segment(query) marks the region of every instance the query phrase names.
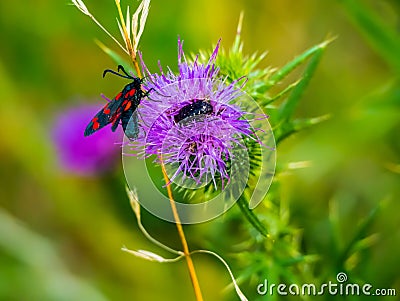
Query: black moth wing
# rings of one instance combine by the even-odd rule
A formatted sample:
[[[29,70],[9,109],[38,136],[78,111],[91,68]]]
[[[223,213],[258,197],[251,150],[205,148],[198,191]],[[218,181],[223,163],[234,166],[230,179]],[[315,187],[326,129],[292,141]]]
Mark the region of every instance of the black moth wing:
[[[122,114],[121,119],[122,126],[125,134],[130,140],[134,140],[138,137],[139,133],[138,117],[138,113],[137,110],[130,109]]]
[[[98,112],[85,129],[84,136],[90,135],[107,125],[112,123],[111,131],[115,131],[120,123],[121,122],[124,131],[130,140],[137,138],[139,130],[138,129],[138,118],[136,110],[139,105],[142,98],[148,94],[144,93],[141,88],[142,80],[139,78],[134,77],[130,75],[124,70],[123,66],[118,66],[118,72],[122,71],[125,75],[116,72],[108,69],[104,71],[103,76],[108,73],[112,73],[121,77],[132,80],[132,82],[126,85],[122,91],[111,101]]]
[[[123,101],[122,97],[116,97],[103,107],[93,118],[85,129],[84,136],[88,136],[99,130],[105,126],[112,122],[113,126],[112,130],[115,131],[116,127],[114,129],[114,122],[117,126],[120,119],[122,110],[121,105]]]
[[[124,100],[121,105],[122,111],[120,120],[125,134],[130,140],[135,140],[138,136],[139,133],[138,116],[137,108],[141,102],[142,98],[146,96],[146,93],[143,92],[141,88],[141,80],[137,78],[134,78],[133,82],[129,84],[125,87],[123,92]]]

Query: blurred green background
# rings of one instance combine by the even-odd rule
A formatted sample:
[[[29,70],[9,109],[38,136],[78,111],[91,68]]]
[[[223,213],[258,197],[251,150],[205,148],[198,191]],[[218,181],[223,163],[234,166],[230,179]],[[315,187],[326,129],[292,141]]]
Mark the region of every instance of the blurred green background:
[[[116,50],[112,41],[86,17],[66,1],[18,1],[0,1],[0,150],[1,158],[0,183],[0,300],[195,300],[184,261],[170,265],[147,262],[120,251],[121,246],[161,252],[145,240],[138,229],[125,192],[122,166],[119,162],[112,171],[97,176],[85,177],[64,171],[58,164],[56,151],[51,138],[51,129],[60,112],[83,102],[94,103],[101,93],[111,97],[121,88],[121,79],[110,77],[104,80],[100,77],[105,68],[114,68],[115,63],[94,44],[94,37]],[[329,34],[338,37],[328,48],[296,112],[298,118],[332,114],[329,121],[295,135],[281,144],[278,150],[278,163],[283,165],[293,161],[311,161],[311,167],[286,173],[280,180],[291,211],[291,224],[302,230],[302,251],[306,254],[317,254],[321,257],[320,268],[334,267],[332,238],[345,246],[354,235],[359,222],[379,205],[380,210],[367,230],[368,234],[376,234],[373,244],[353,262],[357,276],[377,287],[394,288],[400,293],[400,202],[400,98],[398,53],[385,52],[386,47],[370,38],[371,29],[359,26],[347,4],[355,1],[284,0],[266,1],[225,0],[169,1],[153,0],[140,48],[151,71],[156,71],[157,59],[176,70],[177,35],[184,39],[186,52],[208,49],[221,37],[223,46],[228,49],[233,41],[240,10],[245,12],[242,36],[247,53],[269,51],[261,66],[281,66],[306,49],[320,42]],[[205,300],[238,300],[232,291],[221,292],[230,280],[221,263],[200,254],[195,260]],[[382,23],[396,33],[395,45],[399,45],[400,5],[398,1],[360,1],[361,5],[369,7]],[[223,219],[186,228],[189,243],[194,248],[208,248]],[[114,1],[85,1],[89,9],[105,27],[118,34]],[[179,248],[175,227],[144,214],[144,223],[151,233],[165,243]],[[229,254],[232,239],[219,236],[219,245],[226,245],[226,250],[219,250],[230,263],[236,260]],[[245,291],[254,296],[255,287],[246,287]],[[336,220],[336,230],[332,231],[332,217]],[[234,274],[240,269],[233,264]]]

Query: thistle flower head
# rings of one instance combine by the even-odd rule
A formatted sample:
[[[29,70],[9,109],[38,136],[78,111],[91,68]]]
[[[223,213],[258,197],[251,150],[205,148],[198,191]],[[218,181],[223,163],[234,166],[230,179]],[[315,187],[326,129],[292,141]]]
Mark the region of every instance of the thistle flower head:
[[[148,75],[149,80],[143,85],[146,90],[151,91],[149,100],[143,100],[138,110],[142,123],[143,134],[138,140],[136,145],[142,149],[145,156],[154,155],[162,155],[163,162],[168,166],[172,166],[171,181],[179,176],[183,180],[188,179],[194,180],[196,185],[208,183],[211,179],[217,186],[216,179],[220,178],[223,187],[225,181],[230,181],[229,168],[229,162],[232,158],[234,148],[244,147],[240,142],[243,136],[252,136],[253,131],[249,123],[245,118],[246,114],[235,102],[243,93],[238,86],[242,78],[228,84],[219,75],[219,69],[215,64],[220,42],[218,42],[207,63],[203,64],[196,59],[191,63],[186,60],[183,50],[183,43],[178,39],[178,74],[173,73],[170,69],[165,73],[160,65],[160,73],[151,74],[142,61],[143,68]]]

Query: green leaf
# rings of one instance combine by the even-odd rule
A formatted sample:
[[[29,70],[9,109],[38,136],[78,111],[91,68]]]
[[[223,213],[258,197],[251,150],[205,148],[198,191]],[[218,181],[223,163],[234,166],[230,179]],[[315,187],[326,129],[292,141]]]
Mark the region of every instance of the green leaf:
[[[274,96],[266,99],[263,101],[261,101],[261,105],[264,107],[265,107],[275,101],[285,96],[295,88],[300,81],[300,80],[297,81],[291,84],[284,89],[280,92]]]
[[[372,224],[375,220],[378,215],[386,204],[388,200],[384,200],[379,202],[376,207],[372,209],[368,215],[360,222],[358,226],[355,234],[351,240],[344,249],[338,259],[339,266],[343,266],[347,258],[354,252],[360,249],[366,244],[371,243],[371,241],[365,240],[365,236],[367,231]],[[364,244],[363,242],[364,239]]]
[[[325,48],[321,47],[313,51],[313,55],[303,74],[303,76],[299,83],[295,86],[287,99],[280,107],[278,116],[279,120],[284,122],[290,119],[302,95],[309,83],[317,67]]]
[[[261,234],[267,238],[268,234],[267,230],[263,224],[249,207],[249,204],[243,196],[238,199],[237,204],[242,212],[246,218],[255,229]]]
[[[291,135],[302,130],[306,129],[323,122],[327,120],[332,116],[328,114],[320,116],[311,118],[301,119],[297,119],[293,121],[288,121],[277,130],[275,134],[276,140],[276,144],[278,144]]]
[[[308,59],[318,53],[321,53],[326,47],[326,46],[334,40],[334,38],[325,41],[317,45],[312,47],[301,54],[274,73],[272,74],[268,80],[267,84],[269,88],[273,87],[275,85],[283,79],[290,73],[300,65],[306,61]]]
[[[117,53],[111,49],[106,46],[102,43],[100,41],[96,40],[96,44],[108,55],[109,55],[112,60],[118,65],[122,65],[123,66],[125,70],[134,71],[134,70],[129,63],[125,60]]]

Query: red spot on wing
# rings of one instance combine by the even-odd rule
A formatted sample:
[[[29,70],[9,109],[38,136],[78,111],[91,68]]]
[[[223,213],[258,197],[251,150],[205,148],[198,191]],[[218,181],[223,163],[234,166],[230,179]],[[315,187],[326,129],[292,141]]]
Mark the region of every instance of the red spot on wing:
[[[109,113],[110,115],[110,111],[111,112],[109,108],[108,109],[107,107],[103,109],[103,113],[108,115]]]
[[[126,97],[130,96],[129,97],[135,96],[133,95],[136,93],[136,89],[131,89],[128,93],[127,91]]]
[[[127,111],[131,106],[132,102],[128,102],[124,108],[124,111]]]
[[[95,130],[99,129],[100,125],[100,123],[98,121],[98,117],[94,117],[92,120],[93,126],[92,125],[93,130]]]
[[[120,92],[120,94],[119,92],[115,98],[115,100],[117,100],[122,96],[122,92]]]

